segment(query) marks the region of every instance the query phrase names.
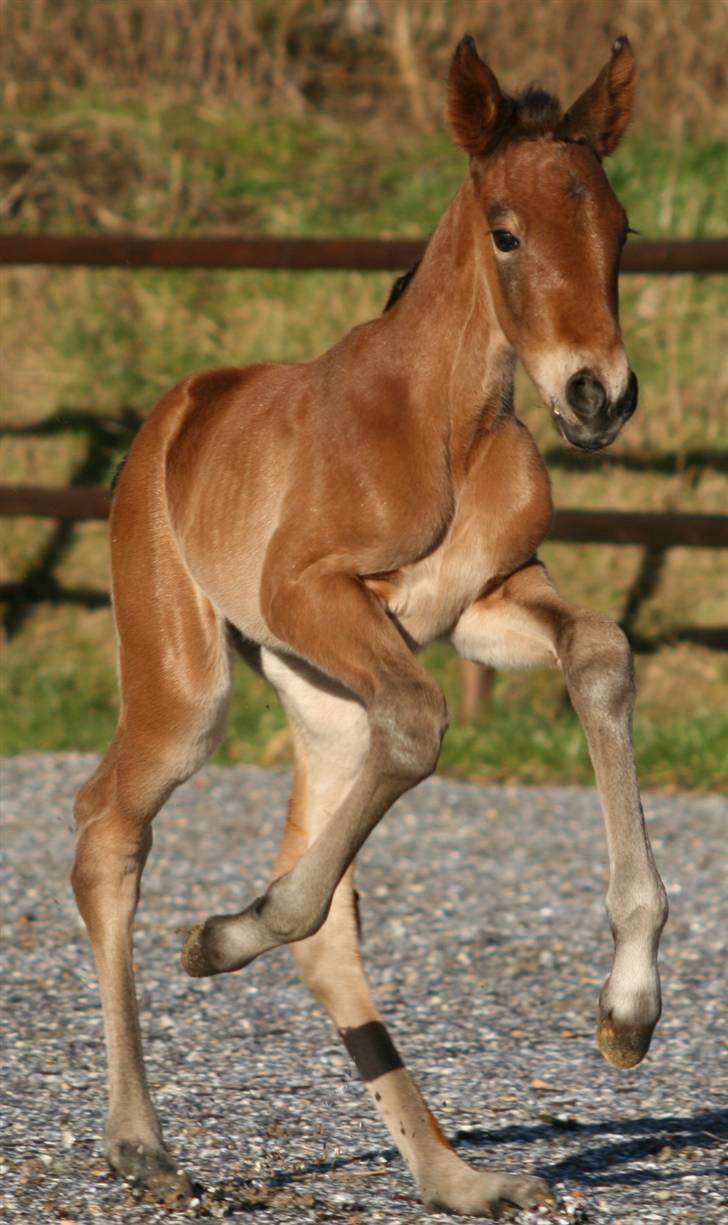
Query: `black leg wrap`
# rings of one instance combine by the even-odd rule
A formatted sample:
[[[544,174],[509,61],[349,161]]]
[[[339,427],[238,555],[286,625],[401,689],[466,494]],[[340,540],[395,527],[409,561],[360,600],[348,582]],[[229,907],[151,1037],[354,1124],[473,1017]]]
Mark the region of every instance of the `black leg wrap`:
[[[371,1022],[360,1026],[339,1031],[343,1042],[352,1058],[363,1081],[370,1082],[389,1072],[403,1067],[404,1065],[384,1025],[380,1022]]]

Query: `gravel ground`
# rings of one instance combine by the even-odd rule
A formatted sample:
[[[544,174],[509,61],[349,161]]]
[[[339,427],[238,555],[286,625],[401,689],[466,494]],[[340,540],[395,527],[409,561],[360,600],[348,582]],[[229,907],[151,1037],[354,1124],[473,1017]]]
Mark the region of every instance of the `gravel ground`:
[[[557,1213],[513,1213],[520,1225],[538,1221],[638,1225],[654,1222],[712,1225],[728,1222],[728,1208],[719,1170],[727,1119],[720,1081],[723,939],[728,926],[721,907],[727,800],[717,796],[648,796],[646,808],[656,854],[670,894],[672,914],[662,943],[664,1014],[647,1061],[630,1073],[609,1068],[594,1049],[593,1024],[598,988],[608,968],[611,943],[604,913],[606,847],[595,794],[588,790],[482,786],[435,778],[401,801],[364,849],[359,877],[368,961],[381,1009],[445,1128],[473,1163],[538,1173],[553,1184],[561,1201]],[[0,1199],[11,1222],[127,1222],[131,1225],[248,1216],[261,1225],[295,1222],[398,1223],[452,1219],[425,1212],[328,1023],[297,983],[286,949],[267,955],[241,974],[193,982],[180,970],[178,929],[215,911],[238,909],[264,885],[282,820],[289,775],[255,768],[209,768],[174,796],[158,820],[156,845],[145,879],[136,946],[149,1073],[169,1142],[199,1183],[198,1200],[182,1211],[144,1202],[105,1168],[100,1141],[105,1095],[101,1019],[87,945],[68,887],[72,794],[91,769],[92,757],[26,756],[2,763],[6,861],[1,896],[12,951],[2,975],[10,1021],[2,1054],[5,1127]]]

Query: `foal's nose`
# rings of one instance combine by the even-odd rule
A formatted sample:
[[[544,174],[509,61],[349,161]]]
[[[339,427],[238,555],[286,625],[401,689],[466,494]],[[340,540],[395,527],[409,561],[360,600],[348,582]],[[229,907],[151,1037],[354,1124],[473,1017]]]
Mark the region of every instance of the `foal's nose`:
[[[571,376],[566,385],[566,397],[569,404],[581,420],[588,421],[597,416],[604,408],[607,402],[607,392],[599,378],[589,368],[584,368]]]

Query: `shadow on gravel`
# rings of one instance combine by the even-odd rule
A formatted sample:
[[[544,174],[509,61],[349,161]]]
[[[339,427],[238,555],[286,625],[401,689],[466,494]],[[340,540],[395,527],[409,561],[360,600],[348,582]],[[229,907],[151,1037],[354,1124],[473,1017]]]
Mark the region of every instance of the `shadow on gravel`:
[[[461,1150],[488,1148],[496,1163],[498,1146],[510,1143],[522,1145],[558,1137],[562,1144],[569,1132],[577,1143],[585,1138],[608,1137],[610,1142],[587,1147],[551,1165],[541,1164],[532,1170],[552,1183],[577,1182],[587,1187],[615,1184],[637,1186],[649,1182],[666,1183],[684,1177],[684,1169],[672,1173],[664,1163],[684,1150],[698,1148],[702,1158],[728,1134],[728,1111],[715,1110],[688,1116],[646,1117],[629,1121],[580,1124],[572,1119],[538,1125],[515,1125],[493,1130],[481,1129],[455,1133],[455,1147]],[[280,1172],[261,1182],[243,1178],[224,1181],[217,1190],[225,1199],[229,1212],[253,1212],[275,1205],[277,1193],[292,1187],[294,1197],[300,1190],[295,1186],[306,1178],[346,1172],[363,1180],[384,1173],[388,1165],[400,1159],[395,1148],[382,1148],[307,1164],[290,1171]],[[642,1161],[658,1155],[661,1165],[648,1169],[624,1170],[630,1162]],[[721,1172],[701,1164],[694,1172],[707,1175]]]
[[[344,1185],[354,1200],[359,1191],[363,1192],[365,1179],[385,1174],[391,1163],[402,1160],[395,1147],[358,1152],[346,1157],[327,1159],[298,1166],[292,1170],[278,1172],[265,1179],[236,1178],[223,1180],[216,1185],[212,1198],[225,1201],[227,1215],[246,1214],[278,1207],[290,1210],[310,1206],[307,1201],[313,1199],[299,1186],[305,1180],[333,1174],[349,1175],[349,1181],[331,1189],[341,1190]],[[204,1187],[198,1186],[196,1191],[204,1197]],[[353,1181],[360,1185],[352,1186]]]
[[[728,1111],[715,1110],[688,1116],[646,1116],[639,1119],[588,1124],[569,1119],[555,1121],[541,1126],[511,1126],[501,1129],[458,1132],[455,1145],[460,1148],[493,1148],[509,1142],[522,1144],[558,1136],[563,1141],[565,1132],[580,1138],[610,1137],[608,1143],[592,1145],[551,1165],[541,1165],[533,1171],[551,1182],[576,1181],[586,1185],[622,1184],[636,1186],[646,1182],[667,1182],[685,1173],[671,1173],[663,1164],[657,1168],[632,1170],[615,1169],[659,1155],[663,1163],[682,1151],[693,1148],[707,1150],[717,1146],[728,1136]],[[719,1166],[714,1169],[701,1168],[700,1173],[720,1173]]]

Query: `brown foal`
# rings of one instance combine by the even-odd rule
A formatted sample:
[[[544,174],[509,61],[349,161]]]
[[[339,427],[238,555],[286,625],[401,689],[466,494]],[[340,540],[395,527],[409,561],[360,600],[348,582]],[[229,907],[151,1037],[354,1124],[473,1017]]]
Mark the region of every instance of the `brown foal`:
[[[447,720],[444,696],[417,659],[417,648],[445,635],[465,658],[500,668],[560,666],[589,743],[604,812],[610,867],[607,906],[615,944],[613,966],[599,999],[598,1044],[612,1064],[630,1068],[644,1057],[661,1010],[656,950],[668,907],[645,830],[631,748],[633,680],[629,647],[615,623],[563,600],[535,555],[553,514],[549,480],[535,444],[513,411],[514,364],[520,358],[566,439],[586,451],[608,445],[634,410],[638,393],[618,323],[617,280],[628,221],[601,168],[628,125],[633,97],[634,61],[627,39],[616,40],[608,63],[567,114],[541,90],[506,96],[468,37],[455,50],[449,81],[449,119],[457,141],[469,158],[469,169],[406,290],[383,316],[355,329],[314,362],[215,370],[190,376],[162,399],[139,432],[115,491],[111,521],[113,596],[119,643],[121,714],[111,747],[77,799],[78,842],[72,884],[93,945],[103,1002],[111,1086],[105,1150],[113,1168],[170,1198],[190,1187],[166,1149],[144,1075],[132,963],[132,925],[154,816],[175,787],[190,776],[219,744],[227,721],[231,649],[260,669],[281,695],[292,729],[297,764],[287,823],[270,887],[238,914],[212,917],[188,933],[182,963],[192,976],[238,970],[266,950],[290,942],[302,978],[333,1020],[428,1205],[461,1213],[496,1215],[506,1202],[526,1207],[553,1200],[541,1179],[473,1169],[460,1159],[430,1113],[380,1019],[361,965],[352,879],[355,854],[395,799],[434,770]]]

